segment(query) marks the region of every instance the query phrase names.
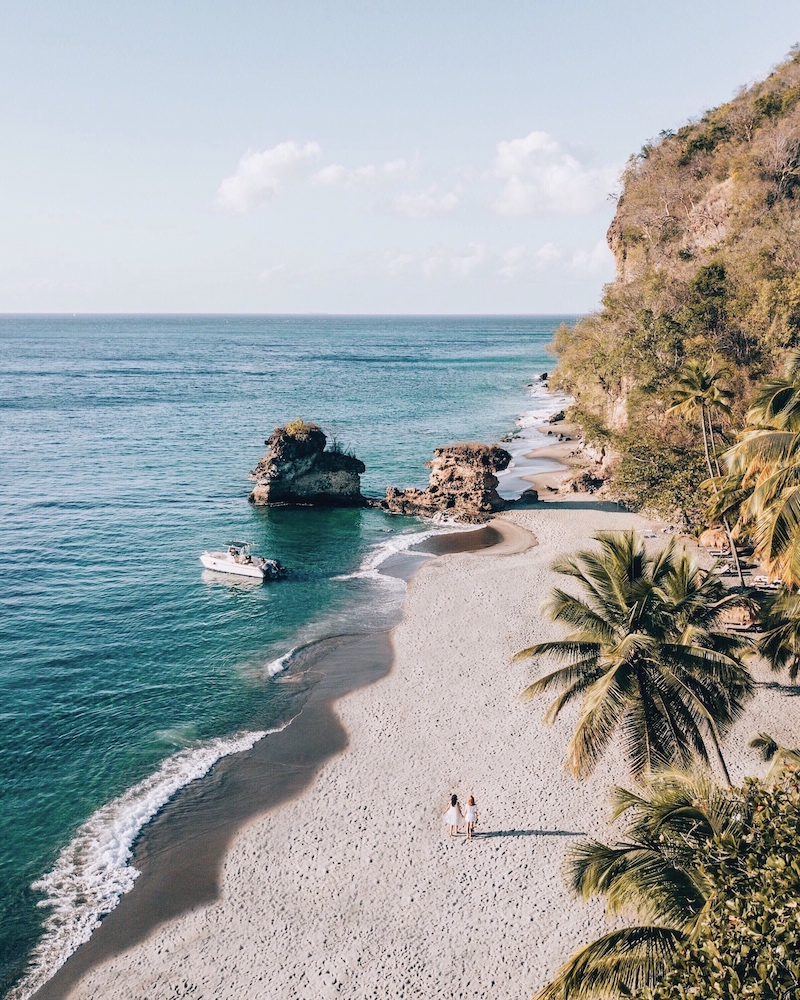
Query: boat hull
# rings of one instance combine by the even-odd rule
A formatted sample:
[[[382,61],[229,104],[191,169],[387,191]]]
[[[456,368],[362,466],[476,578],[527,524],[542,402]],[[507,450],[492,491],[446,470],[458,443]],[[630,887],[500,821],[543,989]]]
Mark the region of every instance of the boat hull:
[[[207,569],[235,575],[261,579],[266,579],[271,575],[265,568],[252,564],[237,563],[230,559],[219,557],[210,553],[203,553],[200,557],[200,561]]]

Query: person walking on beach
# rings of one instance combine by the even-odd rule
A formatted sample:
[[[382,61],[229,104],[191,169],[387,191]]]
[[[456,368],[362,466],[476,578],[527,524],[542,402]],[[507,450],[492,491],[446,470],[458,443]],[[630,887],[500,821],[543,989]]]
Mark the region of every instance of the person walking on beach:
[[[458,802],[458,798],[456,794],[451,794],[451,803],[449,808],[444,815],[444,819],[449,828],[449,834],[451,838],[457,834],[458,828],[461,824],[464,815]]]
[[[473,796],[469,796],[464,816],[466,824],[466,836],[467,840],[472,840],[475,825],[478,821],[478,813],[476,804]]]

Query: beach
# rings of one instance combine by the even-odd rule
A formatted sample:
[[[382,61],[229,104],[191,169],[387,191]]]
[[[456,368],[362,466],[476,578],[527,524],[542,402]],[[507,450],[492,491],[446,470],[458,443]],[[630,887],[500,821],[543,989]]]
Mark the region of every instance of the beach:
[[[611,752],[591,779],[579,784],[562,767],[575,715],[567,712],[552,729],[541,722],[546,700],[524,705],[516,696],[537,672],[528,662],[510,662],[515,651],[559,633],[538,611],[557,578],[549,568],[556,555],[587,545],[595,531],[649,526],[639,517],[584,498],[506,515],[493,522],[504,538],[499,546],[428,561],[410,582],[402,622],[393,634],[394,662],[386,677],[339,700],[335,711],[347,737],[298,795],[245,825],[231,842],[222,867],[219,897],[159,926],[133,947],[94,966],[63,996],[74,998],[263,997],[529,997],[542,986],[575,947],[608,929],[599,900],[585,905],[570,898],[562,872],[565,849],[583,836],[609,839],[608,792],[613,783],[630,784],[620,754]],[[725,747],[734,782],[760,768],[745,742],[752,732],[767,728],[781,739],[786,704],[779,690],[763,688]],[[481,817],[474,842],[448,838],[441,820],[451,793],[475,796]]]

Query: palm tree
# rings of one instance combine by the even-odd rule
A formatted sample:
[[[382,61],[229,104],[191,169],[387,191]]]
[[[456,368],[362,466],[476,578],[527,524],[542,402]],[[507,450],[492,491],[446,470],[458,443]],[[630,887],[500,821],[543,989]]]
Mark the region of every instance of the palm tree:
[[[790,680],[795,681],[800,673],[800,592],[782,589],[765,606],[762,613],[762,620],[764,631],[758,642],[758,651],[769,663],[773,670],[778,671],[788,669]]]
[[[783,375],[767,380],[761,387],[747,416],[748,425],[737,443],[723,456],[730,475],[739,477],[749,496],[741,507],[740,524],[750,523],[748,529],[759,553],[791,589],[800,586],[800,348],[788,352]]]
[[[696,361],[688,361],[673,388],[671,405],[667,410],[667,414],[676,413],[686,416],[699,415],[701,424],[704,453],[710,481],[714,482],[716,478],[722,475],[717,455],[713,419],[714,411],[729,415],[734,394],[721,383],[728,374],[724,369],[717,369]],[[723,523],[727,533],[732,557],[741,587],[744,587],[744,579],[732,531],[727,517],[723,516]]]
[[[714,434],[712,416],[713,411],[730,414],[734,394],[721,383],[729,374],[723,369],[715,369],[711,366],[697,361],[688,361],[684,367],[674,386],[672,394],[672,404],[666,412],[684,415],[700,415],[704,452],[710,478],[719,473],[719,468],[712,465],[712,453],[710,447],[713,443]],[[714,449],[713,456],[716,464],[716,453]]]
[[[677,951],[706,912],[713,889],[703,869],[710,842],[739,838],[746,804],[738,793],[722,792],[706,774],[693,776],[669,771],[654,778],[642,796],[616,788],[614,820],[627,813],[629,822],[626,841],[610,846],[592,840],[579,844],[570,853],[568,864],[572,890],[585,900],[599,894],[606,897],[609,917],[631,911],[642,924],[612,932],[576,951],[534,1000],[589,1000],[626,995],[660,982],[676,956]]]
[[[759,750],[763,760],[772,764],[764,779],[765,784],[775,783],[787,768],[792,768],[796,771],[800,766],[800,749],[793,749],[784,747],[767,734],[761,733],[750,741],[749,747]]]
[[[557,587],[544,607],[551,620],[568,624],[573,630],[565,639],[540,643],[516,654],[516,658],[550,656],[567,663],[529,685],[520,695],[525,701],[555,689],[562,690],[544,717],[553,723],[564,707],[580,697],[582,704],[577,726],[569,746],[568,763],[577,778],[590,774],[617,732],[621,732],[632,773],[638,780],[669,765],[688,766],[697,758],[707,764],[711,743],[728,785],[730,780],[720,746],[720,738],[740,714],[754,684],[741,659],[747,643],[742,637],[725,632],[720,623],[723,609],[750,603],[744,596],[728,591],[716,573],[703,570],[684,550],[677,552],[673,540],[660,555],[648,556],[641,534],[631,531],[598,533],[600,552],[586,551],[558,560],[553,569],[577,581],[585,597],[577,597]]]

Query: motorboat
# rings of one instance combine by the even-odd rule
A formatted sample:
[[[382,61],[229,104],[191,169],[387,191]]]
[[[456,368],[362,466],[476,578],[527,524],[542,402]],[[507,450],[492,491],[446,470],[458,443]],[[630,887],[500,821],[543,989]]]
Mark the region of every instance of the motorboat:
[[[245,542],[228,543],[226,551],[206,551],[201,554],[200,561],[207,569],[219,572],[269,580],[274,580],[286,576],[287,571],[278,560],[255,556],[251,555],[251,543]]]

